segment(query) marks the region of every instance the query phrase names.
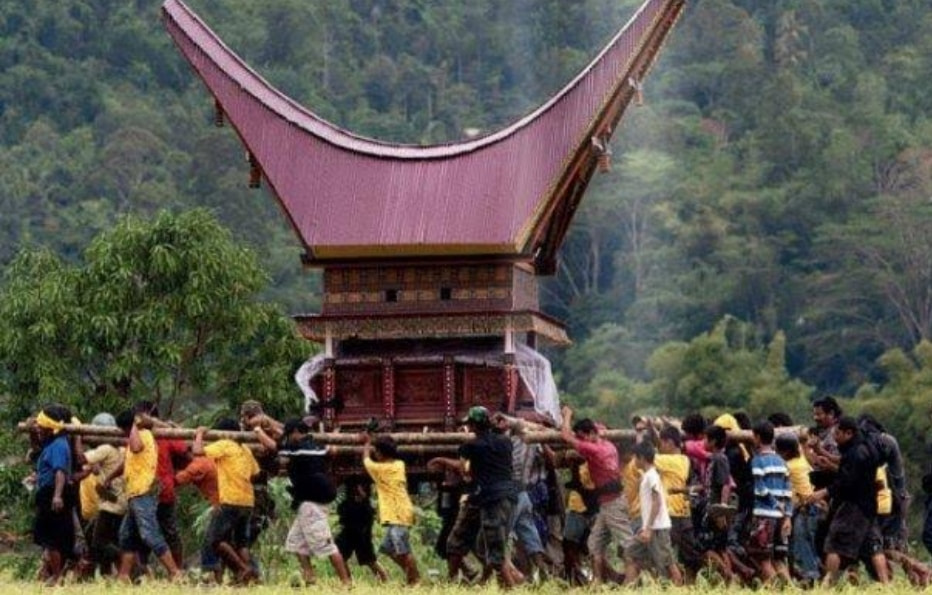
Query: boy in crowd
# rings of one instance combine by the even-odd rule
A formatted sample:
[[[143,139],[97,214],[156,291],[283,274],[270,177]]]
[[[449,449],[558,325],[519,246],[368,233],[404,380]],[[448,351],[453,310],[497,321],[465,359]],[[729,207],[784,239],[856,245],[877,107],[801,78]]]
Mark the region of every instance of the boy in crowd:
[[[478,512],[482,538],[486,547],[485,555],[486,572],[495,572],[504,588],[515,586],[516,578],[506,567],[507,554],[508,526],[516,502],[517,488],[513,480],[512,442],[507,438],[493,431],[492,423],[488,410],[480,405],[470,409],[464,422],[476,437],[459,447],[459,457],[468,464],[469,472],[473,478],[476,491],[470,497],[470,503],[475,505]],[[456,533],[454,529],[451,540]]]
[[[178,527],[174,476],[176,462],[181,467],[185,466],[190,455],[186,444],[183,440],[167,438],[157,438],[158,459],[156,475],[160,486],[158,495],[157,516],[160,529],[165,538],[177,566],[182,567],[184,563],[182,541]],[[134,409],[141,426],[150,429],[176,427],[173,423],[161,419],[158,405],[150,401],[137,402]]]
[[[398,458],[397,448],[393,440],[387,436],[378,438],[373,446],[371,436],[367,432],[363,448],[363,466],[375,484],[378,500],[379,518],[385,533],[380,551],[386,554],[404,571],[407,585],[416,585],[420,578],[416,562],[409,542],[409,530],[414,521],[413,506],[407,491],[406,470],[404,462]]]
[[[120,556],[119,580],[129,582],[139,555],[145,546],[157,557],[174,581],[181,577],[181,572],[172,555],[159,526],[157,514],[159,484],[157,479],[158,447],[150,429],[141,429],[134,410],[126,410],[116,418],[117,427],[128,437],[122,473],[127,504],[127,512],[123,519],[119,530]],[[104,480],[104,487],[109,489],[116,478],[114,473]]]
[[[216,466],[210,458],[206,456],[193,457],[186,467],[176,473],[175,480],[177,486],[193,485],[209,504],[211,508],[209,525],[215,515],[219,514],[220,506],[219,492]],[[223,567],[221,561],[212,547],[205,538],[201,551],[200,569],[202,573],[210,573],[217,584],[222,582]]]
[[[675,585],[682,585],[683,581],[681,571],[675,562],[671,538],[672,523],[668,512],[665,491],[654,463],[655,457],[654,447],[649,442],[643,441],[634,446],[634,459],[642,474],[639,490],[639,498],[641,510],[640,528],[634,540],[625,550],[626,565],[625,570],[625,582],[629,585],[635,584],[642,568],[647,567],[652,568],[661,577],[670,579]]]
[[[243,584],[257,580],[257,575],[251,564],[251,556],[248,548],[249,540],[249,523],[254,502],[252,479],[259,471],[258,465],[249,448],[228,439],[222,439],[206,445],[203,440],[208,428],[199,427],[196,431],[192,449],[193,456],[207,456],[216,464],[220,510],[212,517],[207,532],[207,541],[219,557],[236,572],[236,583]],[[223,419],[216,423],[213,429],[220,431],[239,431],[239,425],[235,419]]]
[[[62,580],[66,560],[74,556],[75,534],[73,518],[74,500],[68,493],[68,485],[72,472],[72,451],[67,435],[62,429],[71,416],[64,407],[54,406],[42,409],[36,419],[36,429],[41,450],[36,461],[36,514],[34,522],[33,538],[36,544],[43,548],[44,563],[42,577],[48,585],[56,585]]]
[[[97,481],[95,492],[99,496],[97,513],[89,540],[90,559],[93,566],[99,566],[103,575],[111,575],[116,573],[119,557],[119,547],[118,543],[119,529],[126,511],[127,505],[123,487],[123,480],[120,476],[111,481],[108,488],[103,488],[102,484],[109,476],[118,474],[124,463],[124,449],[110,444],[102,444],[88,451],[77,447],[76,452],[79,462],[87,466]],[[91,425],[105,427],[116,427],[116,421],[110,413],[101,413],[92,418]]]
[[[688,496],[691,471],[690,459],[682,451],[682,437],[679,430],[672,426],[664,426],[659,433],[659,451],[654,462],[667,496],[667,503],[671,521],[671,540],[686,571],[685,579],[692,582],[703,563],[702,551],[697,540],[692,521],[692,513]]]
[[[574,585],[583,585],[588,582],[582,572],[582,561],[591,522],[597,508],[593,484],[590,477],[587,464],[578,458],[571,461],[571,481],[566,484],[567,494],[562,542],[564,558],[564,579]]]
[[[753,477],[754,499],[748,539],[746,547],[748,553],[758,569],[761,580],[766,584],[770,582],[779,574],[789,581],[789,575],[782,560],[776,556],[778,548],[782,548],[784,552],[791,532],[792,506],[792,491],[790,487],[789,475],[785,462],[773,449],[774,427],[769,421],[763,421],[753,427],[753,435],[756,452],[751,461],[751,472]]]
[[[370,500],[370,492],[368,482],[352,475],[344,484],[346,494],[336,509],[341,529],[335,541],[341,555],[346,563],[355,554],[358,563],[369,568],[380,582],[385,582],[389,576],[378,562],[372,542],[372,526],[375,519],[375,513]]]
[[[282,431],[282,442],[278,449],[279,453],[288,460],[287,469],[291,484],[292,506],[297,512],[286,539],[285,549],[298,557],[305,583],[309,585],[317,582],[309,556],[328,557],[338,577],[345,586],[351,584],[351,579],[344,560],[333,539],[328,520],[328,504],[335,500],[336,490],[326,471],[325,462],[327,448],[316,444],[310,436],[308,426],[302,419],[292,419],[285,422]]]
[[[702,504],[704,509],[700,534],[700,541],[707,563],[716,569],[729,584],[734,578],[734,572],[728,550],[729,521],[734,511],[730,504],[733,481],[731,477],[729,461],[725,453],[727,438],[726,430],[719,425],[709,425],[705,431],[706,448],[709,453],[703,481],[703,497]]]
[[[817,529],[823,509],[817,505],[806,503],[814,491],[810,478],[811,467],[807,459],[802,455],[798,439],[792,435],[780,435],[775,442],[776,452],[785,460],[792,492],[793,515],[792,520],[792,537],[790,547],[794,575],[809,585],[814,585],[819,578],[819,557],[815,546]]]

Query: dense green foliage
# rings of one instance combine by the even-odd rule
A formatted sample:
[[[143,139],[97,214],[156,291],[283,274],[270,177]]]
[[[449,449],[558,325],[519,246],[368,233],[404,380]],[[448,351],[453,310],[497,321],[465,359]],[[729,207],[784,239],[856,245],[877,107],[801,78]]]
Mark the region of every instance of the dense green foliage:
[[[545,284],[545,310],[568,321],[575,346],[552,356],[567,398],[618,421],[634,409],[747,408],[756,413],[779,407],[801,414],[813,393],[855,395],[867,408],[905,399],[902,369],[927,369],[917,344],[932,337],[932,99],[925,86],[932,67],[932,10],[922,0],[692,0],[646,85],[644,106],[631,110],[614,142],[615,167],[594,181],[561,252],[559,274]],[[61,267],[80,261],[84,245],[127,213],[146,219],[161,209],[208,208],[257,254],[273,279],[262,295],[293,312],[317,310],[318,277],[300,270],[297,243],[269,195],[246,190],[247,168],[233,131],[211,127],[211,100],[160,29],[156,3],[106,0],[0,0],[0,264],[11,267],[19,246],[38,245],[59,256],[17,261],[16,267]],[[191,0],[191,4],[246,60],[287,93],[339,125],[370,136],[414,143],[441,142],[498,128],[541,102],[571,78],[635,9],[636,0],[435,1],[395,0],[299,1]],[[908,393],[924,414],[927,399]]]
[[[37,396],[46,402],[63,402],[85,417],[100,411],[119,411],[141,399],[156,401],[165,415],[193,413],[210,404],[225,404],[232,408],[248,398],[261,398],[279,412],[294,391],[290,373],[310,352],[280,308],[254,299],[266,280],[253,254],[233,243],[230,233],[201,209],[175,216],[164,212],[148,224],[129,218],[97,237],[88,247],[81,265],[69,265],[48,251],[23,251],[7,269],[6,282],[0,294],[0,380],[9,416],[19,420],[34,412]]]

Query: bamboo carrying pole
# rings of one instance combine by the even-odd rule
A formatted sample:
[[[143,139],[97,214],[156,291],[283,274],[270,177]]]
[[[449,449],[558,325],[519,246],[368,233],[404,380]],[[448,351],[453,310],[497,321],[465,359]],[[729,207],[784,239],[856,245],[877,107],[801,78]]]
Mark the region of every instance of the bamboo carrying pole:
[[[468,442],[475,437],[473,433],[457,432],[400,432],[381,434],[392,437],[398,446],[444,446],[451,447]],[[311,437],[319,444],[330,446],[361,446],[364,442],[364,433],[348,433],[330,432],[328,433],[310,433]],[[115,439],[124,438],[122,431],[114,427],[77,424],[65,424],[64,431],[76,435]],[[242,443],[258,443],[258,438],[253,432],[208,430],[203,437],[207,441],[227,439]],[[523,437],[526,442],[560,446],[565,444],[559,431],[534,429],[524,433]],[[197,430],[189,428],[156,428],[152,430],[155,437],[192,441]],[[604,438],[616,443],[633,442],[638,434],[634,429],[608,429],[601,434]],[[752,432],[747,430],[728,431],[729,438],[744,443],[753,442]],[[789,433],[802,437],[806,436],[806,429],[803,425],[785,428],[777,428],[777,433]],[[28,431],[29,425],[21,421],[18,427],[21,432]]]
[[[400,453],[415,457],[428,457],[448,455],[456,457],[458,445],[454,444],[423,444],[419,445],[412,444],[408,445],[402,445],[397,448]],[[361,456],[364,448],[359,445],[328,445],[328,456]],[[105,436],[86,434],[81,436],[85,444],[91,445],[108,444],[124,445],[126,439],[122,437]],[[261,449],[259,443],[246,443],[252,450],[257,451]]]

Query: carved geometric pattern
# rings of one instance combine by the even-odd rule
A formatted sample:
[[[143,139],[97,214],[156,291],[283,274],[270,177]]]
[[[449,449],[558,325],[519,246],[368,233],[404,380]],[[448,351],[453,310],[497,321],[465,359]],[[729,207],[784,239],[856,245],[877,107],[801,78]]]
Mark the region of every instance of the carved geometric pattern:
[[[382,370],[375,367],[342,367],[336,375],[336,393],[342,400],[345,410],[363,410],[367,412],[373,409],[381,410],[382,402]]]
[[[443,377],[442,368],[427,369],[417,368],[404,368],[400,367],[395,370],[396,407],[411,406],[424,406],[437,408],[442,411],[443,401]]]

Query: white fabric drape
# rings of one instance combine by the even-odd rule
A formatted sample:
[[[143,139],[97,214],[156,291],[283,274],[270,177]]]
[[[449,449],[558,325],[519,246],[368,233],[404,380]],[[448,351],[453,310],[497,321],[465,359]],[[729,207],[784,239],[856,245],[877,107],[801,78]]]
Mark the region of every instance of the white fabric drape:
[[[562,422],[559,395],[549,360],[534,349],[522,343],[517,343],[515,355],[517,369],[520,377],[533,397],[536,412],[551,417],[558,427]]]
[[[310,381],[324,369],[326,357],[324,354],[319,354],[312,357],[299,367],[294,376],[294,379],[305,398],[305,413],[309,412],[311,405],[318,403],[319,399],[311,386]]]

